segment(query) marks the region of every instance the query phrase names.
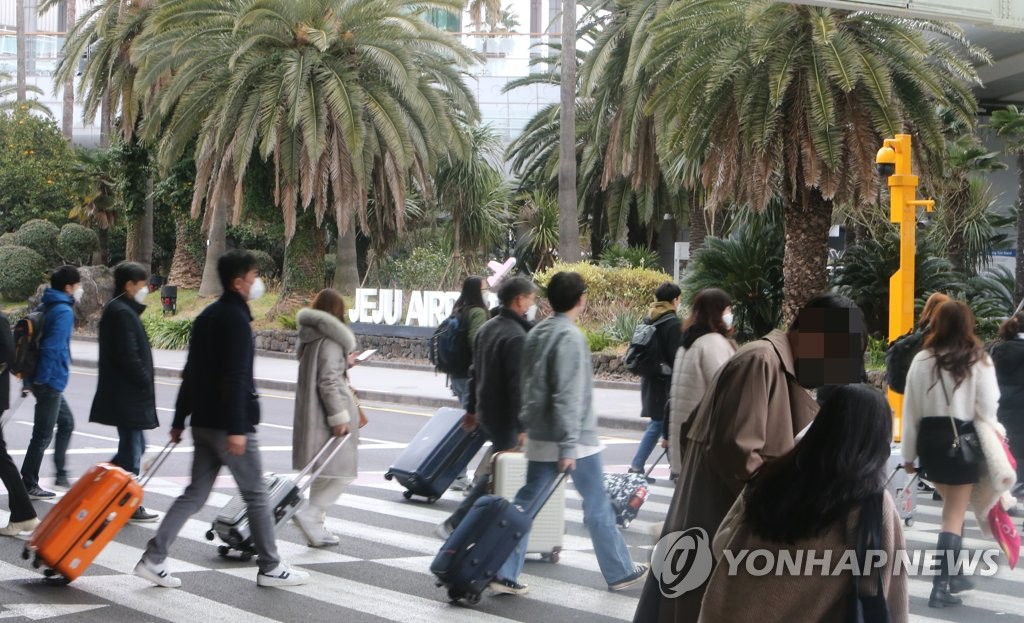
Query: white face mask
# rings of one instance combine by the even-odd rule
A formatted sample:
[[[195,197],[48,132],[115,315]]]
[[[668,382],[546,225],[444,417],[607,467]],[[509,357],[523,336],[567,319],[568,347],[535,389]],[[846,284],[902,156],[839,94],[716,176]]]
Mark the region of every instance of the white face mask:
[[[250,288],[248,296],[248,301],[254,301],[260,299],[265,294],[266,290],[265,284],[261,278],[257,276]]]
[[[84,295],[84,289],[80,285],[73,293],[74,302],[78,303],[81,301]]]
[[[149,293],[148,287],[144,286],[136,292],[133,298],[136,302],[140,304],[144,304],[146,298]]]
[[[734,315],[731,312],[723,314],[722,319],[727,329],[731,329],[733,325]]]
[[[535,320],[538,308],[536,304],[532,304],[528,309],[526,313],[526,318],[531,322]]]

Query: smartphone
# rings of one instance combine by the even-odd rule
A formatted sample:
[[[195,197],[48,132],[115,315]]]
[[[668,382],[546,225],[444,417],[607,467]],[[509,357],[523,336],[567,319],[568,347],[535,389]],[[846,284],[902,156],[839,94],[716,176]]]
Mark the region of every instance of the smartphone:
[[[357,356],[356,361],[361,362],[365,361],[378,351],[375,349],[370,349],[362,352]]]

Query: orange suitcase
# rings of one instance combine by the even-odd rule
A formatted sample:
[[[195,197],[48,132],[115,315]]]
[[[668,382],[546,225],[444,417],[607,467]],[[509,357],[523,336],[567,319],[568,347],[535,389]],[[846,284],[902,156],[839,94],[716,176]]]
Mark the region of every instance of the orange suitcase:
[[[113,464],[101,463],[90,468],[49,512],[35,530],[23,554],[27,560],[34,552],[33,567],[45,566],[43,575],[69,583],[81,575],[105,546],[130,519],[142,500],[143,490],[131,474]]]

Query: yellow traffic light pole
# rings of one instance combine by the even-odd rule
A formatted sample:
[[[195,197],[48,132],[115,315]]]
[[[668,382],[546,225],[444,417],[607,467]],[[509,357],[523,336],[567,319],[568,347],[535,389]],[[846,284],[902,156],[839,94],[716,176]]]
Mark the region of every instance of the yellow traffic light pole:
[[[901,134],[892,139],[885,139],[882,147],[877,153],[876,162],[880,174],[888,177],[891,205],[891,221],[900,225],[900,267],[890,280],[889,329],[889,344],[914,328],[915,259],[916,251],[916,209],[922,205],[930,212],[934,207],[934,200],[918,200],[916,196],[918,177],[912,173],[911,135]],[[901,433],[902,395],[888,389],[888,399],[894,413],[894,439],[899,442]]]

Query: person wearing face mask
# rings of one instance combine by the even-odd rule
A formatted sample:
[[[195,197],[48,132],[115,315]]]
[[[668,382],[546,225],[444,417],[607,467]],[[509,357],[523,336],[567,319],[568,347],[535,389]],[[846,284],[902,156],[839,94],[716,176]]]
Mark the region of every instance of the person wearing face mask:
[[[251,326],[252,316],[247,302],[263,296],[264,286],[258,275],[256,258],[248,251],[234,250],[226,253],[218,260],[217,269],[224,293],[195,318],[170,436],[173,442],[180,442],[187,418],[191,418],[194,447],[190,484],[172,505],[134,570],[135,574],[159,586],[170,588],[181,587],[181,580],[168,574],[165,563],[170,547],[191,516],[204,507],[222,467],[228,467],[246,504],[248,521],[258,555],[257,585],[263,587],[304,585],[310,577],[306,572],[289,567],[280,560],[275,541],[275,523],[264,480],[256,430],[260,420],[260,409],[253,374],[255,347]]]
[[[676,352],[669,401],[669,420],[664,431],[662,445],[669,449],[671,474],[679,474],[681,469],[681,444],[670,443],[675,440],[682,440],[681,431],[717,372],[735,353],[736,347],[730,338],[733,333],[733,317],[730,296],[721,289],[709,288],[699,292],[693,301],[691,313],[685,324],[681,346]]]
[[[57,486],[66,487],[70,485],[65,467],[65,460],[74,427],[73,415],[62,393],[68,384],[71,360],[70,342],[74,324],[73,306],[84,295],[79,271],[74,266],[61,266],[50,275],[50,287],[43,292],[41,303],[44,316],[38,361],[33,378],[24,379],[36,401],[32,436],[21,469],[21,476],[31,499],[49,499],[56,496],[53,492],[42,489],[39,482],[39,472],[45,451],[56,433],[54,453]]]
[[[131,262],[123,262],[114,269],[114,295],[104,309],[98,328],[99,355],[97,388],[90,412],[90,421],[116,427],[119,438],[118,451],[110,462],[138,476],[146,443],[143,431],[158,427],[155,398],[153,357],[147,335],[140,318],[146,307],[143,303],[148,292],[148,273],[142,265]],[[158,517],[139,505],[132,517],[135,522],[152,522]]]
[[[814,297],[804,305],[786,333],[776,329],[760,339],[746,344],[718,371],[691,416],[681,449],[681,469],[661,536],[691,530],[691,534],[704,535],[707,545],[744,487],[763,465],[786,454],[794,447],[796,434],[808,426],[820,409],[810,390],[825,384],[846,384],[860,382],[866,330],[861,310],[849,299],[832,293]],[[674,563],[668,562],[648,578],[634,617],[634,623],[697,622],[707,583],[678,594],[680,577],[673,577]]]

